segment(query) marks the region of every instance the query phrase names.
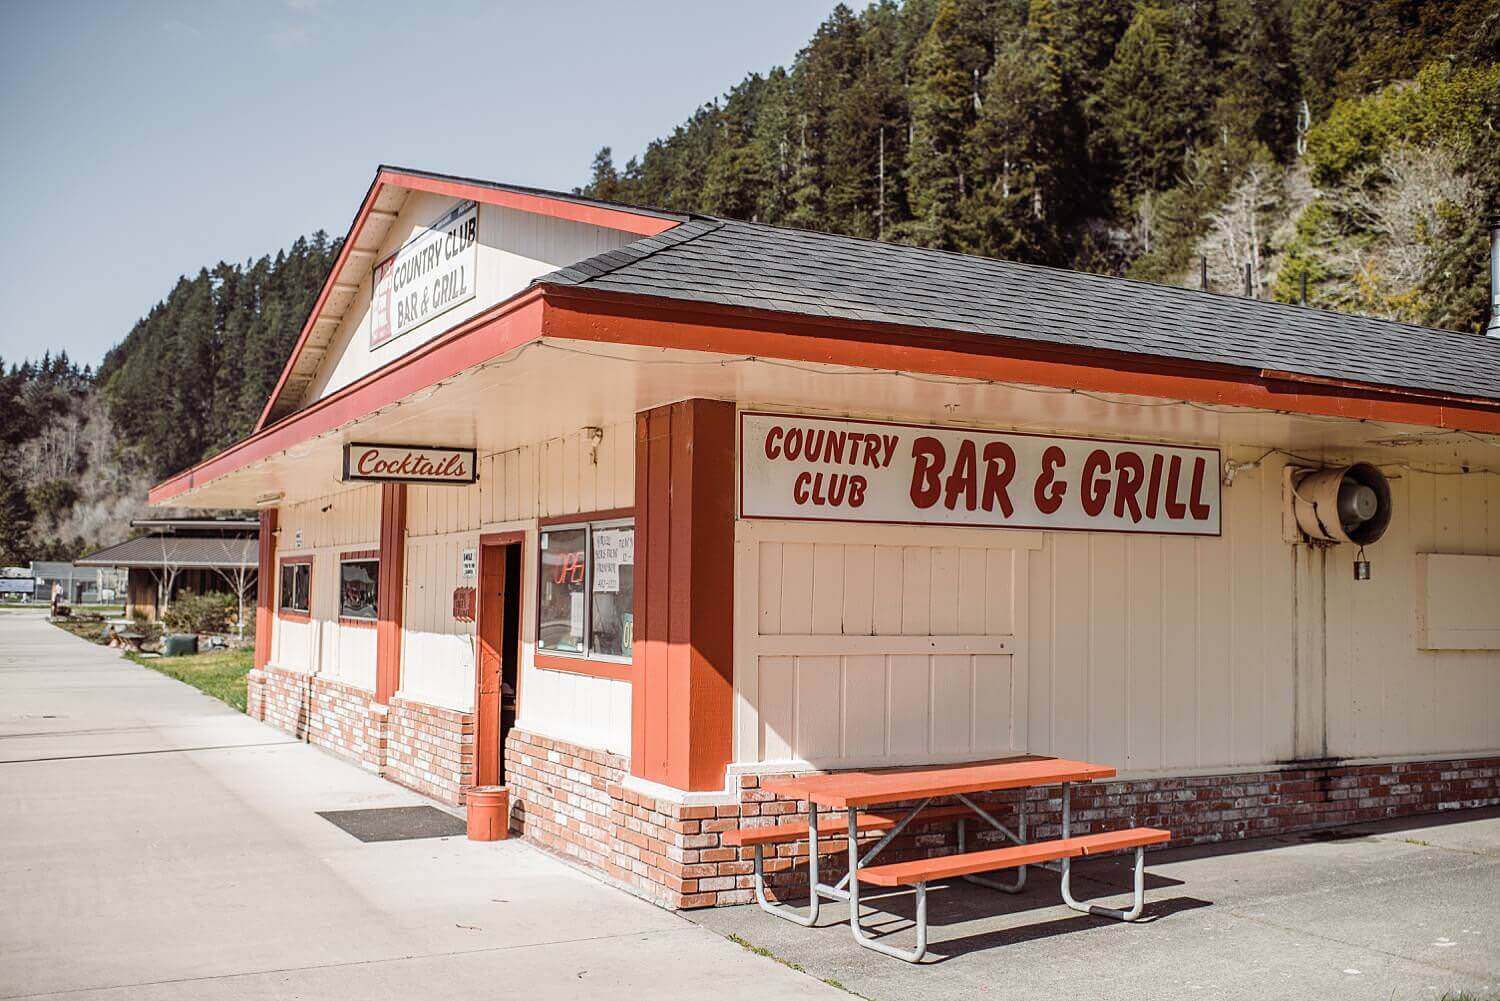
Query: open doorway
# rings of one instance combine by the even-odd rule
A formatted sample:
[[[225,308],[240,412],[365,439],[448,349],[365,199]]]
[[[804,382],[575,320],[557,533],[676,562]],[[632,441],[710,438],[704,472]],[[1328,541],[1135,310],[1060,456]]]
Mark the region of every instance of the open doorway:
[[[496,785],[505,783],[504,742],[516,718],[519,665],[522,549],[522,534],[485,537],[482,541],[479,561],[476,682],[475,785]]]

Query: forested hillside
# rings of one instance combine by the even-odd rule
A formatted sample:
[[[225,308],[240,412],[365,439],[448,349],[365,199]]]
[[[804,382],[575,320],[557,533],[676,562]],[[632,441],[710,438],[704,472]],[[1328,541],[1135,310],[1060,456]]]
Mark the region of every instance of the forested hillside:
[[[1305,297],[1313,305],[1474,332],[1486,320],[1486,228],[1500,213],[1500,8],[1492,0],[880,0],[859,12],[838,6],[789,67],[754,73],[620,168],[603,148],[584,191],[597,197],[1110,273],[1289,301]],[[150,483],[192,464],[250,431],[331,266],[338,244],[320,232],[275,255],[185,276],[91,372],[62,355],[0,368],[0,563],[71,555],[124,537]]]
[[[1477,331],[1486,311],[1486,229],[1500,209],[1500,7],[1486,0],[882,0],[857,13],[838,6],[790,67],[752,74],[620,168],[608,147],[598,153],[586,192],[599,197],[1195,286],[1205,270],[1215,290],[1295,301],[1305,292],[1312,305]]]
[[[242,264],[220,263],[178,283],[106,356],[97,372],[78,367],[64,354],[0,367],[0,412],[6,415],[0,434],[0,565],[37,559],[66,559],[127,537],[129,519],[146,515],[145,494],[151,483],[192,464],[250,432],[332,265],[339,246],[320,231],[279,253]]]

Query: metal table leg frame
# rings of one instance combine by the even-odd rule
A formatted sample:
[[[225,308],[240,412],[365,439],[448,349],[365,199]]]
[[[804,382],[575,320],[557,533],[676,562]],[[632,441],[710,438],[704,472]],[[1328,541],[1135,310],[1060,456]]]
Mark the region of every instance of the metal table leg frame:
[[[857,876],[857,867],[860,863],[857,843],[856,810],[850,809],[848,816],[848,851],[850,871],[848,898],[851,930],[855,941],[861,946],[910,963],[917,963],[924,957],[927,946],[927,888],[925,883],[915,883],[916,928],[917,940],[916,949],[909,951],[901,950],[865,935],[860,923],[859,884]]]
[[[1135,851],[1133,893],[1133,905],[1128,911],[1099,905],[1091,905],[1078,901],[1072,896],[1070,888],[1070,859],[1061,860],[1061,895],[1068,907],[1082,913],[1097,915],[1123,921],[1132,921],[1140,916],[1144,907],[1144,847],[1137,847]],[[1068,838],[1070,831],[1070,791],[1068,783],[1063,783],[1062,826],[1062,838]]]
[[[1025,793],[1022,789],[1022,797],[1017,807],[1018,819],[1018,833],[1013,833],[986,811],[963,795],[957,796],[961,801],[975,811],[982,818],[1016,844],[1024,844],[1026,835]],[[1006,883],[980,875],[971,875],[963,877],[967,882],[1012,894],[1020,893],[1025,888],[1027,866],[1021,866],[1013,883]],[[957,827],[958,853],[965,852],[966,830],[966,818],[959,818]]]
[[[754,846],[753,874],[755,895],[758,905],[768,913],[805,927],[813,926],[819,917],[820,888],[818,877],[818,849],[817,805],[809,803],[809,881],[810,893],[808,913],[804,916],[793,911],[789,906],[771,904],[765,895],[763,849],[761,843]]]
[[[930,802],[931,798],[922,800],[903,817],[897,824],[866,851],[859,861],[860,866],[868,865],[887,845],[904,831],[907,827]],[[849,882],[853,870],[845,874],[835,886],[819,884],[818,888],[822,895],[836,899],[848,899],[848,892],[845,888]]]

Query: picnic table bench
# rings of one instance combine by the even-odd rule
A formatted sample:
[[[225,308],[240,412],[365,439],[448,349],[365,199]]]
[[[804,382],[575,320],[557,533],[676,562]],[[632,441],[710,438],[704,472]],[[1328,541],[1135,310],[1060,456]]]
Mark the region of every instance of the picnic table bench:
[[[1169,841],[1171,832],[1153,828],[1136,828],[1077,836],[1071,836],[1071,784],[1114,777],[1114,767],[1064,759],[1027,756],[997,761],[909,769],[765,778],[761,789],[808,803],[807,820],[768,826],[744,827],[724,833],[723,844],[754,849],[753,876],[757,904],[770,913],[808,927],[817,922],[821,898],[848,900],[852,935],[861,946],[911,962],[920,961],[927,948],[926,890],[929,882],[957,877],[1012,894],[1024,889],[1027,866],[1057,864],[1063,901],[1075,910],[1127,921],[1138,918],[1144,906],[1144,847]],[[1134,904],[1127,910],[1080,903],[1070,893],[1070,865],[1073,858],[1134,849]],[[915,889],[917,945],[914,950],[902,950],[869,937],[862,928],[859,911],[859,883],[885,887],[911,886]],[[979,793],[1059,784],[1062,792],[1061,837],[1028,844],[1024,795],[1018,803],[1014,832],[970,797]],[[767,901],[764,885],[764,846],[808,841],[809,905],[805,915]],[[958,850],[951,855],[874,865],[875,857],[906,829],[948,821],[957,824]],[[841,849],[835,840],[841,828],[848,850],[848,872],[832,886],[818,881],[819,855]],[[966,824],[976,819],[988,824],[1014,844],[1005,847],[966,851]],[[838,826],[819,828],[819,808],[845,811]],[[982,874],[1011,869],[1019,870],[1011,883],[994,880]],[[859,838],[880,834],[881,838],[860,853]],[[870,808],[915,803],[904,808],[867,812]],[[956,798],[954,804],[932,805],[937,798]]]

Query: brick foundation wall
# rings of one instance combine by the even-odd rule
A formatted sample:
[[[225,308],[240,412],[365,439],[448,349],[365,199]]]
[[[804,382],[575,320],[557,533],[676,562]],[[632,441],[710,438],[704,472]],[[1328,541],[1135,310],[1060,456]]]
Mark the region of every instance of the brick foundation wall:
[[[389,704],[389,721],[384,775],[397,783],[441,801],[454,804],[462,804],[464,790],[472,784],[474,740],[474,713],[438,707],[394,697]]]
[[[247,675],[247,714],[294,736],[360,764],[365,769],[438,800],[455,805],[463,803],[463,791],[471,782],[473,755],[473,714],[395,698],[388,706],[378,705],[369,691],[336,681],[269,666]]]
[[[720,832],[739,826],[771,824],[805,813],[805,804],[784,800],[760,789],[758,776],[741,776],[738,803],[718,806],[686,806],[625,790],[628,759],[513,729],[506,745],[507,782],[512,790],[512,827],[523,837],[559,855],[600,872],[646,898],[668,907],[685,908],[746,903],[753,899],[751,851],[721,846]],[[1080,835],[1133,826],[1165,827],[1174,833],[1173,846],[1237,840],[1368,821],[1500,804],[1500,756],[1370,765],[1300,765],[1249,773],[1117,781],[1074,786],[1072,798],[1072,832]],[[807,888],[806,843],[766,849],[769,895],[801,900]],[[881,857],[886,861],[950,852],[957,846],[953,823],[905,832]],[[1059,786],[1025,791],[1029,841],[1060,836],[1061,794]],[[820,857],[820,880],[833,882],[844,872],[841,812],[829,816],[830,849]],[[1018,792],[979,799],[999,819],[1014,827]],[[970,847],[1000,840],[1000,834],[970,824]]]

